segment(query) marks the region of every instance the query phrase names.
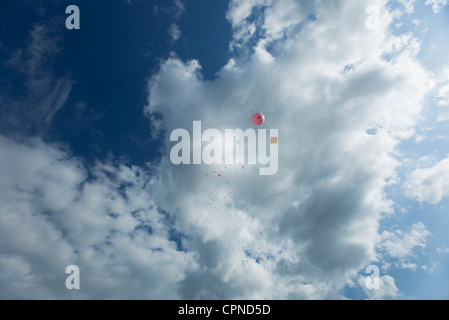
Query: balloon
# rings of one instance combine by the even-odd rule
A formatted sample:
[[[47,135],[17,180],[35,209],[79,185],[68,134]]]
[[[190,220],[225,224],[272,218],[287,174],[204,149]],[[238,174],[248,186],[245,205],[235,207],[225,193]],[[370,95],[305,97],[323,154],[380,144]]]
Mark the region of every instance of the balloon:
[[[256,125],[258,126],[262,125],[265,121],[265,116],[261,113],[255,113],[252,118],[252,122]]]

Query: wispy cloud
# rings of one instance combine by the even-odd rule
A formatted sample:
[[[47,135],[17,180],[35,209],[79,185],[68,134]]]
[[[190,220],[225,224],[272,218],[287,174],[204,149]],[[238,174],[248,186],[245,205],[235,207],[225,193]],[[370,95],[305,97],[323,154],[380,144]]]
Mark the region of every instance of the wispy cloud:
[[[19,133],[45,135],[55,114],[65,103],[71,91],[72,82],[69,76],[58,78],[54,76],[51,64],[52,58],[61,52],[61,40],[53,31],[51,25],[42,24],[34,26],[30,33],[27,47],[15,49],[7,63],[11,68],[25,77],[23,86],[16,88],[21,92],[20,96],[9,91],[9,87],[0,89],[3,97],[3,103],[0,109],[0,133],[7,134]]]
[[[425,249],[427,242],[427,238],[430,234],[430,233],[422,222],[417,222],[409,228],[405,230],[399,229],[392,231],[383,231],[380,236],[380,240],[379,247],[383,258],[389,261],[393,258],[393,265],[398,268],[416,270],[418,266],[414,261],[416,257],[418,249]]]
[[[409,13],[413,13],[414,11],[414,7],[415,5],[417,0],[399,0],[404,6],[405,7],[407,12]]]
[[[436,13],[439,13],[443,7],[445,7],[449,2],[448,0],[426,0],[425,4],[427,5],[431,5],[432,6],[432,10]]]
[[[180,16],[184,13],[186,9],[185,10],[185,5],[183,1],[184,0],[173,0],[173,10],[174,16],[176,19],[180,18]]]
[[[173,23],[172,23],[169,28],[168,31],[173,41],[176,42],[180,38],[182,33],[181,32],[177,24]]]

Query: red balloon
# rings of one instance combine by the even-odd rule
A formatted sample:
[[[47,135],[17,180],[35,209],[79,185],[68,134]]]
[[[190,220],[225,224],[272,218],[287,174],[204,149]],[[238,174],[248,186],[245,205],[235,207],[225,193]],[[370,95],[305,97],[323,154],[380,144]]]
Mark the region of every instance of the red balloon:
[[[255,113],[252,118],[252,122],[256,125],[258,126],[262,125],[265,121],[265,116],[261,113]]]

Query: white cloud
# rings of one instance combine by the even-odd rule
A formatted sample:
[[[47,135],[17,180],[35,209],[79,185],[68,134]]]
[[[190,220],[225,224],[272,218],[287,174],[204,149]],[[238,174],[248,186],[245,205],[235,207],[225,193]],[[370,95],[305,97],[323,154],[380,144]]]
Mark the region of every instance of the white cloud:
[[[175,18],[177,19],[184,13],[186,9],[185,10],[185,5],[183,1],[181,0],[174,0],[173,3],[173,10]]]
[[[153,197],[158,190],[153,188],[157,177],[148,177],[141,169],[131,166],[105,164],[99,163],[89,171],[80,160],[57,148],[46,145],[36,138],[24,144],[19,144],[0,136],[0,168],[2,178],[0,184],[0,298],[30,299],[79,298],[102,299],[134,299],[177,298],[176,283],[183,279],[186,271],[195,268],[192,254],[182,251],[176,242],[176,229],[154,203]],[[71,292],[65,288],[65,267],[72,264],[78,265],[81,273],[81,291]]]
[[[417,0],[399,0],[399,2],[403,4],[406,9],[406,10],[408,13],[412,13],[414,12],[414,8],[416,1]]]
[[[150,117],[160,113],[163,118],[153,125],[153,135],[165,133],[163,158],[156,167],[145,168],[113,163],[102,163],[89,167],[59,148],[35,140],[19,143],[0,137],[0,203],[0,297],[37,298],[69,297],[94,298],[306,299],[341,298],[341,289],[358,279],[358,272],[378,257],[379,222],[383,214],[393,212],[393,203],[383,191],[396,177],[398,142],[413,135],[413,129],[420,115],[425,94],[433,87],[431,77],[415,58],[420,45],[412,35],[392,36],[388,28],[394,17],[383,9],[379,29],[369,31],[365,26],[367,5],[386,5],[384,0],[338,1],[325,5],[318,1],[296,1],[282,7],[280,2],[248,0],[231,2],[228,17],[242,46],[249,44],[246,39],[261,36],[246,52],[251,54],[232,58],[213,81],[203,81],[198,61],[182,61],[173,55],[161,64],[160,71],[152,77],[148,87],[149,99],[145,112]],[[176,128],[191,128],[193,120],[201,120],[204,128],[249,128],[253,112],[263,112],[268,120],[264,126],[279,129],[279,172],[273,176],[259,176],[255,166],[173,166],[168,157],[171,145],[166,134]],[[417,223],[415,231],[384,234],[382,246],[389,255],[410,268],[414,264],[404,258],[417,247],[423,247],[424,229]],[[80,265],[83,289],[75,294],[64,289],[65,267],[70,264]],[[397,297],[399,292],[392,277],[384,275],[379,291],[365,292],[369,298]],[[260,20],[254,22],[250,14],[260,9]],[[307,21],[308,14],[316,14],[316,21]]]
[[[425,5],[430,5],[432,6],[432,10],[436,13],[439,13],[443,7],[447,5],[449,2],[448,0],[426,0]]]
[[[279,1],[274,2],[270,7],[266,9],[265,14],[264,28],[268,39],[276,39],[283,36],[285,31],[292,27],[297,25],[305,19],[307,18],[307,12],[309,12],[308,7],[304,7],[303,8],[304,4],[300,2],[292,0],[286,0],[281,2]]]
[[[449,120],[449,112],[443,112],[439,114],[437,120],[439,122],[441,122]]]
[[[417,264],[412,262],[416,257],[418,247],[419,248],[424,249],[426,246],[426,239],[430,234],[430,233],[422,222],[418,222],[410,227],[409,229],[405,230],[398,229],[394,231],[385,231],[381,233],[379,245],[383,258],[393,258],[394,266],[398,268],[416,270]]]
[[[420,115],[424,95],[434,86],[431,77],[415,59],[420,45],[411,35],[392,36],[387,27],[393,18],[384,10],[379,30],[365,29],[366,8],[373,1],[335,2],[331,5],[317,5],[308,1],[295,4],[307,8],[319,18],[315,21],[305,21],[301,28],[292,27],[310,12],[290,18],[282,7],[276,12],[276,3],[261,1],[232,2],[228,17],[237,32],[241,26],[258,22],[248,19],[253,11],[266,7],[261,16],[266,34],[256,42],[249,57],[234,57],[218,74],[218,78],[212,81],[203,81],[198,61],[184,62],[174,56],[163,62],[159,73],[149,83],[149,102],[145,112],[150,116],[156,112],[163,116],[157,127],[168,134],[177,127],[191,130],[193,120],[201,120],[204,128],[249,128],[253,112],[264,112],[267,119],[266,126],[279,129],[279,173],[270,177],[259,177],[255,167],[193,166],[173,166],[167,157],[163,158],[159,171],[165,192],[161,207],[175,217],[182,230],[192,230],[189,247],[198,253],[199,269],[191,273],[181,282],[180,291],[184,298],[218,297],[223,298],[282,298],[339,297],[339,292],[357,273],[376,257],[379,220],[384,212],[392,212],[392,202],[387,199],[383,189],[396,175],[395,170],[399,163],[395,157],[397,142],[413,135],[413,127]],[[234,199],[210,206],[198,195],[211,193],[211,198],[222,198],[229,192],[245,199],[245,212]],[[229,185],[205,176],[213,169],[223,171]],[[262,263],[256,262],[257,250],[248,243],[257,241],[267,259]],[[387,295],[395,296],[396,292],[393,279],[386,277]],[[165,154],[169,154],[171,144],[166,135]],[[246,239],[245,243],[235,244],[235,238]],[[382,58],[386,53],[393,58],[387,61]],[[375,1],[382,8],[386,1]],[[367,130],[374,130],[376,134],[367,134]],[[239,263],[243,254],[245,265]],[[231,224],[226,223],[230,213]]]
[[[257,29],[264,33],[264,42],[268,43],[288,35],[289,32],[294,32],[301,22],[303,22],[307,19],[309,14],[315,13],[316,5],[314,1],[300,1],[288,0],[281,1],[263,0],[245,0],[243,1],[231,1],[229,10],[227,14],[227,19],[231,22],[234,32],[231,44],[231,49],[240,48],[245,45],[249,39],[253,38]],[[263,12],[263,15],[258,14],[257,18],[251,15],[256,12]]]
[[[168,31],[172,39],[172,40],[176,42],[180,38],[182,33],[181,32],[177,24],[173,23],[170,26]]]
[[[425,5],[429,5],[432,6],[432,11],[433,9],[434,13],[439,13],[443,7],[445,7],[449,2],[449,0],[426,0]],[[403,4],[406,9],[407,13],[413,13],[414,11],[417,0],[399,0],[399,2]]]
[[[234,39],[230,44],[230,49],[232,50],[236,48],[242,48],[244,44],[245,44],[254,36],[257,29],[256,24],[254,23],[248,23],[250,24],[245,24],[240,27],[234,31],[233,37]]]
[[[366,282],[368,277],[360,276],[358,281],[363,290],[367,296],[371,300],[377,300],[397,298],[400,294],[400,292],[396,286],[394,278],[388,275],[380,277],[380,282],[379,289],[368,289],[366,286]]]
[[[232,27],[233,31],[233,39],[230,44],[230,49],[233,50],[237,48],[240,49],[249,49],[245,46],[249,40],[253,38],[257,30],[261,28],[262,21],[260,21],[260,18],[250,19],[256,10],[262,10],[273,2],[270,0],[247,0],[243,1],[235,0],[229,1],[229,9],[226,16]]]
[[[236,27],[244,23],[246,19],[250,16],[254,9],[258,7],[267,6],[273,2],[270,0],[246,0],[242,1],[236,0],[231,0],[229,4],[229,9],[226,16],[229,21],[230,21],[232,26]]]
[[[433,261],[430,261],[429,265],[425,265],[421,267],[422,269],[426,271],[430,274],[434,274],[436,270],[437,270],[441,267],[440,266],[437,262]]]
[[[446,85],[440,89],[438,94],[438,98],[440,98],[439,105],[444,106],[445,106],[449,105],[449,85]]]
[[[21,93],[20,97],[13,100],[5,98],[0,109],[0,133],[12,135],[18,132],[23,133],[44,135],[50,126],[53,118],[56,113],[65,103],[72,89],[72,80],[68,77],[55,77],[49,63],[53,57],[61,52],[60,40],[56,35],[51,27],[45,24],[36,24],[30,32],[27,48],[15,50],[7,63],[7,65],[15,69],[25,76],[24,86],[19,88]]]
[[[158,15],[161,14],[166,14],[175,19],[178,19],[185,13],[186,9],[185,5],[183,0],[170,0],[172,1],[167,1],[161,2],[164,4],[156,4],[153,6],[154,14]]]
[[[408,179],[404,184],[405,195],[410,198],[415,199],[421,202],[426,202],[432,204],[436,204],[441,201],[444,197],[449,196],[449,181],[447,178],[449,175],[449,158],[447,158],[434,165],[436,166],[422,168],[418,168],[409,175]]]

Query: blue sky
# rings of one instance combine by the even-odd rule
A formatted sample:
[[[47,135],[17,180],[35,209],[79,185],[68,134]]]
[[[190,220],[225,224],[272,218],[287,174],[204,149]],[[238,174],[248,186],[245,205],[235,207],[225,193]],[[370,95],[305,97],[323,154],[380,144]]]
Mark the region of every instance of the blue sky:
[[[0,6],[0,212],[0,299],[129,299],[449,299],[449,237],[447,233],[449,184],[449,68],[448,53],[449,2],[444,0],[300,1],[253,0],[231,1],[146,0],[72,1],[80,10],[80,30],[68,30],[65,26],[67,2],[1,1]],[[192,121],[201,120],[204,128],[254,128],[250,116],[261,111],[267,117],[263,129],[279,129],[279,170],[274,176],[259,176],[258,165],[174,165],[170,160],[170,132],[179,127],[192,131]],[[81,290],[66,290],[64,270],[67,265],[78,265],[81,273]],[[380,269],[380,288],[372,290],[366,287],[366,268],[372,264]],[[369,28],[367,7],[378,7],[377,27]]]

